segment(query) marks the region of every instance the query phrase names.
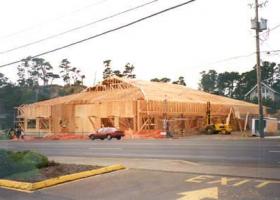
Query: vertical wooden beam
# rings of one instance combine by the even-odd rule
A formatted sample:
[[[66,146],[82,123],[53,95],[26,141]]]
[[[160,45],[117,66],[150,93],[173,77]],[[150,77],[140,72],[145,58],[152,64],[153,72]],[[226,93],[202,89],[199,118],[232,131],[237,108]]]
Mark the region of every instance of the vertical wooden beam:
[[[48,118],[48,121],[49,121],[49,129],[48,129],[48,133],[50,133],[53,132],[51,131],[52,130],[52,119],[51,116]],[[50,114],[51,115],[51,114]]]
[[[246,115],[244,126],[244,131],[246,131],[248,122],[249,112],[247,112]]]
[[[134,106],[133,111],[134,116],[133,123],[133,128],[134,132],[137,132],[137,110],[138,112],[137,107],[137,101],[134,101],[133,104],[133,108]]]
[[[141,105],[140,107],[141,100],[137,100],[137,107],[136,111],[137,117],[137,131],[139,131],[141,126],[141,115],[140,117]]]
[[[114,116],[114,128],[115,126],[118,130],[120,128],[119,117],[118,116]]]

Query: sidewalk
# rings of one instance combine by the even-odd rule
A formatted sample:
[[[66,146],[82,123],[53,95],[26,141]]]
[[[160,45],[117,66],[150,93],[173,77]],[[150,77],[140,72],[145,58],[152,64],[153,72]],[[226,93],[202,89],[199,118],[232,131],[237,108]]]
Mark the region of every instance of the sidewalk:
[[[110,158],[76,157],[54,156],[50,156],[49,159],[57,162],[66,163],[74,163],[95,165],[106,166],[114,164],[122,164],[128,168],[150,170],[162,171],[175,172],[180,172],[191,173],[204,174],[224,176],[232,176],[252,178],[263,179],[280,180],[280,168],[265,168],[238,166],[239,167],[231,166],[207,165],[181,160],[173,160],[151,159],[140,159],[118,158]]]

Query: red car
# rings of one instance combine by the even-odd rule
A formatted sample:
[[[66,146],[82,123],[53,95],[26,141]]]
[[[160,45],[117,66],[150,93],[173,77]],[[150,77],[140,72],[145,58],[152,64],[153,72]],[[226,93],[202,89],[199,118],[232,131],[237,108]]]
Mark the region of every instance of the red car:
[[[93,140],[98,139],[99,139],[103,140],[107,138],[108,140],[112,140],[110,139],[115,138],[119,140],[123,137],[125,136],[124,132],[117,129],[113,127],[104,127],[99,129],[95,132],[89,134],[88,137]]]

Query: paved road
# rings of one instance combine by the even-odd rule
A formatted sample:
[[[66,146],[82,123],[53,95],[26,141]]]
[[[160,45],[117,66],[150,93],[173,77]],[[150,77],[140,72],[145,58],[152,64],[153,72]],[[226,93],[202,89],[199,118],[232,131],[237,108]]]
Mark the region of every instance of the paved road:
[[[125,161],[131,169],[116,172],[80,180],[37,191],[31,194],[0,188],[0,200],[12,199],[33,200],[31,199],[49,200],[62,199],[60,200],[89,199],[156,199],[202,199],[201,196],[210,199],[231,200],[246,199],[280,200],[280,179],[276,178],[280,171],[280,140],[231,140],[205,139],[201,137],[184,139],[144,140],[126,140],[120,141],[114,140],[106,141],[0,141],[0,148],[15,150],[35,150],[64,162],[64,161],[88,164],[98,162],[107,165],[117,161]],[[263,177],[263,173],[269,175],[269,179],[254,178]],[[251,172],[253,178],[247,177]]]
[[[15,141],[0,141],[0,148],[3,148],[17,150],[35,150],[50,156],[102,157],[119,158],[147,158],[184,160],[201,163],[225,165],[264,167],[272,167],[276,168],[280,167],[280,140],[262,140],[258,139],[248,140],[218,140],[190,138],[191,139],[180,139],[148,140],[124,140],[120,141],[114,140],[109,141],[105,140],[91,141],[31,141],[27,142]]]
[[[253,179],[248,179],[236,177],[230,177],[210,176],[193,174],[156,171],[139,170],[129,169],[93,177],[56,186],[37,191],[33,193],[24,193],[0,188],[0,200],[33,200],[37,199],[44,200],[90,200],[94,199],[97,200],[131,200],[152,200],[156,199],[167,200],[177,199],[182,200],[197,200],[203,198],[194,198],[199,196],[207,199],[232,200],[246,199],[247,200],[279,200],[280,194],[280,181],[261,180]]]

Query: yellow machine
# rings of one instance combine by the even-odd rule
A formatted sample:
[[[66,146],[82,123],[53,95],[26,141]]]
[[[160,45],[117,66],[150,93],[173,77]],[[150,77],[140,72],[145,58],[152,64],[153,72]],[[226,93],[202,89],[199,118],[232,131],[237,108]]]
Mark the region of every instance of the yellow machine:
[[[231,134],[232,128],[229,123],[219,123],[211,124],[211,115],[210,102],[207,102],[207,109],[206,113],[207,119],[207,124],[205,128],[206,133],[209,134]]]

